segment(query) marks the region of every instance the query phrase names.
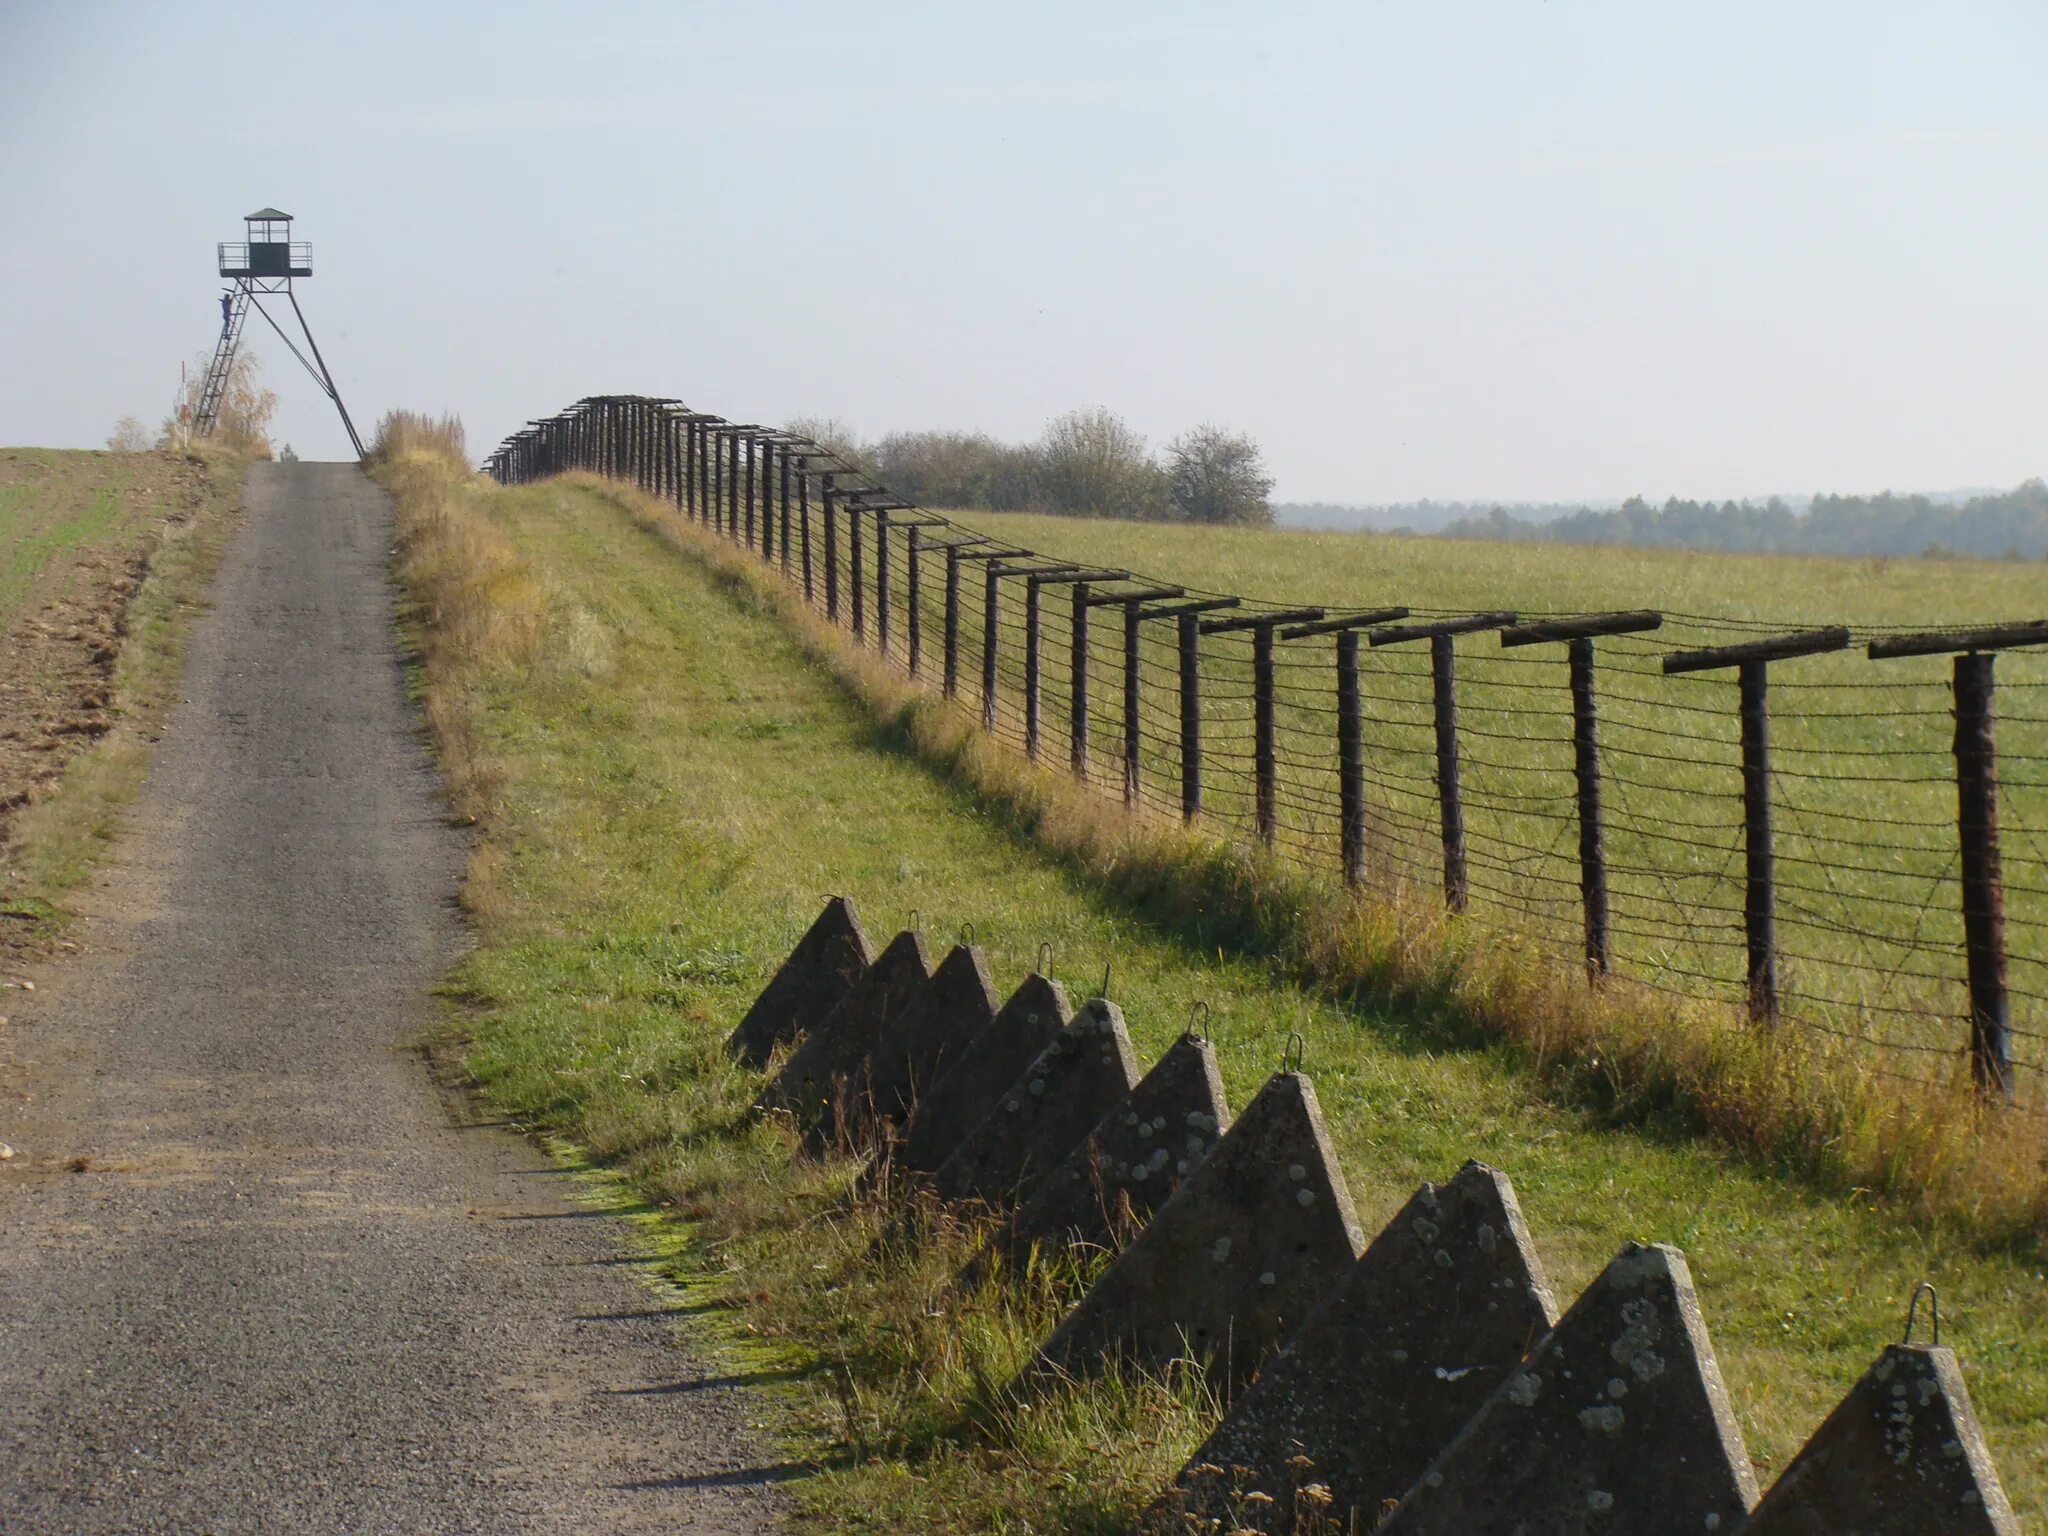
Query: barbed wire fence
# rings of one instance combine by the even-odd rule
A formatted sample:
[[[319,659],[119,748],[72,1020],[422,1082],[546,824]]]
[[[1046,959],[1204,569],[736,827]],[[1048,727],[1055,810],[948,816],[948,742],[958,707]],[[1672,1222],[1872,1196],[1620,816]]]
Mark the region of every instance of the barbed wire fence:
[[[1402,602],[1394,591],[1342,606],[1302,607],[1184,586],[1019,547],[900,499],[850,460],[803,436],[692,410],[674,399],[599,395],[525,426],[485,459],[485,472],[509,485],[580,470],[631,482],[758,556],[859,643],[972,713],[994,737],[1036,761],[1056,763],[1129,806],[1251,840],[1357,888],[1437,893],[1450,910],[1492,912],[1597,978],[1612,971],[1679,996],[1733,1002],[1761,1027],[1796,1026],[1868,1055],[1869,1070],[1921,1083],[1965,1073],[1986,1097],[2041,1113],[2048,1027],[2048,619],[1942,631],[1837,624],[1790,631],[1761,620],[1648,610],[1592,614],[1454,611]]]

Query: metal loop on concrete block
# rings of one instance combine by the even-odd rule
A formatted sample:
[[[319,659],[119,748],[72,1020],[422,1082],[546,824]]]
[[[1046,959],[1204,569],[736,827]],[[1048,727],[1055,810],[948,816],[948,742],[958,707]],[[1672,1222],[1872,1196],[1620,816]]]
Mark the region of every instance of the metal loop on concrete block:
[[[1214,1041],[1210,1007],[1206,1000],[1198,1000],[1192,1005],[1187,1026],[1184,1032],[1187,1038],[1198,1040]]]
[[[1035,968],[1038,974],[1042,976],[1049,976],[1054,953],[1052,944],[1048,940],[1040,943],[1037,953],[1037,962]]]
[[[1285,1072],[1298,1072],[1302,1070],[1305,1062],[1305,1038],[1298,1032],[1290,1032],[1283,1054],[1280,1071]]]
[[[1901,1344],[1911,1344],[1920,1297],[1924,1292],[1929,1299],[1932,1324],[1932,1344],[1940,1346],[1940,1320],[1938,1302],[1938,1292],[1931,1282],[1923,1280],[1915,1288],[1909,1301]]]

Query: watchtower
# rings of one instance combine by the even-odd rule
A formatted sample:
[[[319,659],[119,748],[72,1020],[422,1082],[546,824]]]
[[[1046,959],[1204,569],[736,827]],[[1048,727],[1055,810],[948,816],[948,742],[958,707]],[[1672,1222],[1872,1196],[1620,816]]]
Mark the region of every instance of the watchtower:
[[[267,206],[245,217],[245,241],[218,243],[218,274],[232,285],[221,293],[222,328],[193,412],[193,433],[210,436],[217,424],[246,315],[253,306],[333,402],[359,458],[365,455],[363,446],[298,303],[292,281],[312,276],[312,245],[291,239],[292,215]],[[263,300],[282,296],[289,304],[305,342],[304,352],[279,324]]]
[[[232,278],[251,278],[268,281],[312,276],[310,243],[290,241],[291,216],[268,206],[245,217],[247,239],[243,242],[221,242],[218,248],[220,276]]]

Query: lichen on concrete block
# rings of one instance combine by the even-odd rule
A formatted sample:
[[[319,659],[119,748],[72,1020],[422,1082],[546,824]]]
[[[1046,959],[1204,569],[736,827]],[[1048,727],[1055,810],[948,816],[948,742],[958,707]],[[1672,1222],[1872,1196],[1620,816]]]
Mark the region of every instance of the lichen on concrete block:
[[[1085,1377],[1116,1369],[1160,1370],[1177,1360],[1194,1360],[1226,1395],[1240,1388],[1331,1291],[1356,1260],[1362,1241],[1347,1189],[1325,1131],[1311,1082],[1299,1072],[1283,1071],[1270,1078],[1227,1135],[1104,1271],[1023,1372],[1018,1385],[1029,1390],[1064,1375]]]
[[[1137,1080],[1136,1060],[1120,1009],[1101,997],[1084,1004],[1070,1023],[1004,1092],[980,1126],[971,1131],[932,1176],[933,1191],[943,1200],[978,1200],[991,1206],[1012,1207],[1029,1198],[1038,1185],[1114,1106],[1128,1097]]]
[[[1446,1186],[1423,1185],[1373,1241],[1333,1291],[1265,1367],[1140,1526],[1150,1536],[1211,1528],[1294,1534],[1298,1529],[1371,1530],[1554,1322],[1557,1314],[1512,1189],[1504,1174],[1470,1161]]]
[[[2020,1528],[2000,1482],[1952,1351],[1942,1346],[1891,1345],[1792,1460],[1739,1531],[1746,1536],[2015,1536]]]
[[[1015,1257],[1033,1243],[1123,1246],[1203,1161],[1229,1129],[1230,1119],[1213,1044],[1191,1033],[1177,1040],[1123,1101],[1119,1102],[1041,1183],[992,1240],[991,1250]]]
[[[1630,1536],[1686,1536],[1735,1531],[1756,1501],[1755,1479],[1711,1347],[1684,1257],[1673,1247],[1630,1244],[1613,1260],[1558,1324],[1505,1379],[1414,1485],[1378,1532],[1382,1536],[1567,1536],[1624,1531]]]
[[[764,1068],[777,1048],[790,1044],[828,1015],[845,997],[873,962],[873,952],[849,898],[832,896],[726,1041],[731,1056],[754,1069]]]
[[[905,1173],[928,1174],[935,1170],[995,1108],[1003,1093],[1072,1020],[1072,1010],[1061,984],[1034,972],[1010,995],[989,1025],[962,1049],[953,1063],[919,1100],[892,1154],[895,1169]]]

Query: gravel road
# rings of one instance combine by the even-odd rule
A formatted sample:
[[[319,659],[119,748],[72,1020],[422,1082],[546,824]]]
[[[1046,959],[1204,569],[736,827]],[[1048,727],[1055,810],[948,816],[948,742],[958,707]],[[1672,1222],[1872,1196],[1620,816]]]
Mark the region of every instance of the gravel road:
[[[250,476],[245,519],[190,653],[186,697],[165,737],[147,790],[90,901],[85,953],[34,976],[36,991],[0,991],[0,1137],[18,1150],[0,1169],[0,1533],[65,1533],[739,1533],[773,1526],[784,1469],[746,1433],[759,1401],[691,1352],[688,1309],[645,1286],[622,1223],[579,1204],[538,1153],[436,1085],[413,1043],[427,1018],[427,991],[462,941],[453,899],[463,846],[445,827],[406,698],[393,636],[388,502],[352,465],[259,465]]]

